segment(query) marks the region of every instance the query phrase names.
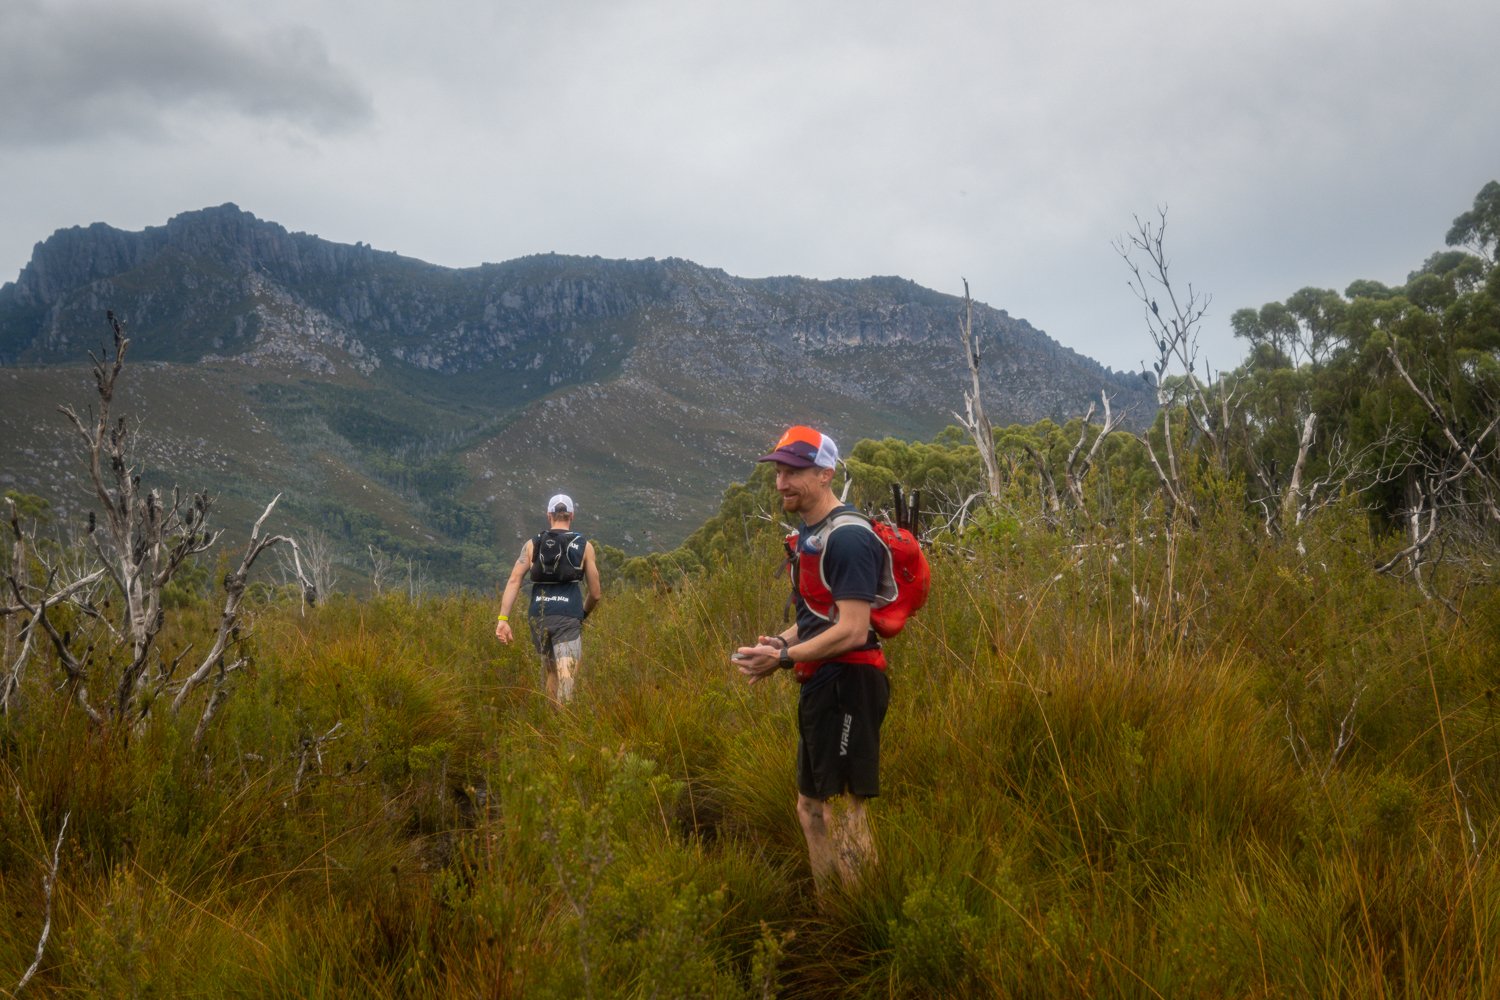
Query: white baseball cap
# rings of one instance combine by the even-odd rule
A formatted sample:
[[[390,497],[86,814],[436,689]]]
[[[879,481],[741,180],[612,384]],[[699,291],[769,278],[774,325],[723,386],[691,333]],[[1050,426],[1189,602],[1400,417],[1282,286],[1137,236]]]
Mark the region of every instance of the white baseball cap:
[[[559,493],[548,499],[546,512],[550,514],[559,512],[571,515],[575,513],[575,504],[569,495]]]

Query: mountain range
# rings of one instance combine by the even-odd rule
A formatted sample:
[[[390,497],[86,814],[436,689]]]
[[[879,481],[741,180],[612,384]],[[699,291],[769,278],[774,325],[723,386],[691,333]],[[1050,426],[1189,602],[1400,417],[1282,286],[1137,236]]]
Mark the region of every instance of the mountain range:
[[[89,405],[88,356],[107,342],[106,309],[121,317],[131,341],[121,404],[137,419],[147,476],[219,494],[225,517],[252,517],[278,491],[290,524],[326,531],[352,562],[371,547],[428,561],[438,578],[477,583],[493,575],[538,523],[546,496],[564,490],[579,501],[579,528],[630,553],[669,548],[714,512],[724,487],[747,476],[755,459],[789,422],[813,422],[847,445],[862,437],[930,438],[954,421],[968,378],[958,333],[963,301],[897,277],[823,281],[794,277],[745,279],[682,259],[619,260],[545,254],[457,269],[294,231],[229,205],[176,215],[164,225],[129,233],[100,223],[58,231],[38,245],[16,280],[0,288],[0,487],[48,496],[65,519],[86,505],[82,465],[57,404]],[[1138,427],[1154,413],[1154,389],[1140,374],[1112,372],[999,309],[976,303],[973,322],[980,346],[986,408],[996,426],[1078,416],[1103,392]]]

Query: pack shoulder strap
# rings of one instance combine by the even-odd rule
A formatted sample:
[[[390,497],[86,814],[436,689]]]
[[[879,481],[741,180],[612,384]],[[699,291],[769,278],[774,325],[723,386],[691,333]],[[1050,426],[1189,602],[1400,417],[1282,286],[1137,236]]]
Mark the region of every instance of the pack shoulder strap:
[[[849,525],[860,525],[876,538],[885,554],[882,566],[879,588],[871,608],[879,608],[894,601],[898,593],[898,586],[895,578],[892,554],[887,544],[874,529],[872,518],[858,510],[850,509],[841,511],[830,516],[814,535],[822,542],[818,561],[819,571],[824,586],[828,587],[827,577],[823,570],[823,561],[826,556],[829,538],[835,529]]]

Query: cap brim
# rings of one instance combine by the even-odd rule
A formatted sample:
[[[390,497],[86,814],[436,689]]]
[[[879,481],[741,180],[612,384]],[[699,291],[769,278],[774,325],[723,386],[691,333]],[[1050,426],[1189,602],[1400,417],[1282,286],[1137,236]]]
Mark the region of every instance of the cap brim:
[[[816,464],[814,460],[796,454],[791,452],[779,450],[758,458],[756,462],[772,462],[798,468],[805,468],[812,467]]]

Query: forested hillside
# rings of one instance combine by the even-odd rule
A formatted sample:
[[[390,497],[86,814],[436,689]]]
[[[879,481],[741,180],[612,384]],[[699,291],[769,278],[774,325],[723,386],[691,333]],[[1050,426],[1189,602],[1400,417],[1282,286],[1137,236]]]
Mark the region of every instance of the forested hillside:
[[[81,549],[57,540],[45,498],[11,496],[0,772],[10,806],[0,817],[0,987],[100,995],[702,996],[706,997],[1493,996],[1500,986],[1500,597],[1500,475],[1494,440],[1500,421],[1500,183],[1490,183],[1404,285],[1302,290],[1234,317],[1247,357],[1233,372],[1204,373],[1195,351],[1202,302],[1165,283],[1164,218],[1144,222],[1122,247],[1155,343],[1160,410],[1152,428],[1133,431],[1102,411],[1070,422],[988,427],[971,395],[968,422],[928,441],[862,440],[847,448],[850,499],[878,509],[896,482],[922,492],[934,584],[932,601],[888,647],[892,693],[873,825],[880,863],[860,888],[818,900],[794,809],[794,690],[784,677],[749,688],[727,658],[733,647],[785,622],[779,502],[762,470],[724,492],[718,512],[671,553],[608,562],[606,600],[588,622],[578,701],[560,712],[546,702],[530,649],[495,642],[493,594],[388,592],[365,600],[295,586],[294,539],[263,532],[259,563],[216,544],[212,503],[132,492],[131,462],[100,422],[102,509]]]

